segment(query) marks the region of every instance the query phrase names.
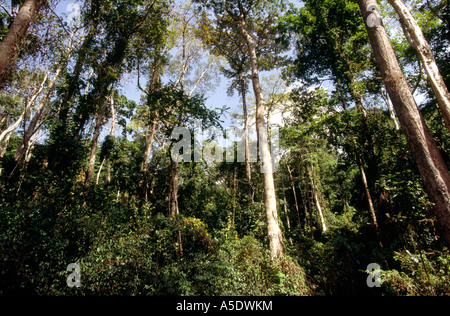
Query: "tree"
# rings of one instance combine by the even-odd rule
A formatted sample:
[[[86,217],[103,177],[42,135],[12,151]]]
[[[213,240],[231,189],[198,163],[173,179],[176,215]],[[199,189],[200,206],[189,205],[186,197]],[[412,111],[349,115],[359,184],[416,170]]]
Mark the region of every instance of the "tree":
[[[215,22],[208,18],[204,11],[200,23],[200,29],[199,33],[205,42],[210,48],[214,54],[225,57],[229,65],[229,69],[222,68],[222,71],[226,77],[232,80],[228,90],[228,95],[233,95],[236,89],[242,100],[244,128],[244,139],[246,172],[245,173],[248,184],[248,196],[253,197],[249,142],[249,133],[248,110],[247,102],[248,80],[248,73],[250,69],[248,54],[246,44],[242,42],[240,34],[237,30],[227,27],[231,21],[223,20],[217,15]]]
[[[450,246],[450,176],[444,161],[415,101],[400,67],[380,17],[376,0],[357,0],[364,19],[369,38],[378,66],[400,122],[425,185],[429,198],[434,204],[438,221],[441,227],[443,239]]]
[[[256,106],[256,127],[259,144],[261,161],[263,174],[263,186],[264,190],[263,197],[266,214],[269,247],[273,259],[280,258],[283,254],[283,238],[278,222],[277,205],[275,191],[273,174],[274,172],[268,139],[267,130],[265,123],[265,110],[259,75],[260,63],[261,61],[257,53],[257,48],[258,30],[260,31],[259,36],[263,34],[268,42],[275,40],[276,36],[275,21],[279,13],[283,6],[283,3],[278,1],[208,1],[204,6],[213,8],[216,14],[223,15],[228,15],[232,20],[242,39],[247,46],[251,69],[252,82]]]

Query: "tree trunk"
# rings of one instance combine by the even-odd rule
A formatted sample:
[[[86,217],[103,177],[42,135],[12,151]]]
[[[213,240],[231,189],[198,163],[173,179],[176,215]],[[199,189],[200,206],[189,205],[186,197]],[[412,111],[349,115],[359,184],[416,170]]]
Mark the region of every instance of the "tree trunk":
[[[113,137],[115,136],[116,120],[115,110],[114,105],[114,95],[112,94],[111,93],[110,100],[111,121],[111,125],[109,135]],[[104,158],[99,168],[96,180],[96,185],[98,185],[102,169],[107,159],[107,173],[105,182],[108,184],[111,182],[111,177],[110,173],[111,165],[111,161],[105,157]]]
[[[431,86],[440,108],[447,128],[450,132],[450,94],[441,75],[430,47],[420,27],[413,17],[408,9],[401,0],[387,0],[393,7],[399,16],[400,21],[406,34],[407,39],[417,52],[419,58],[427,74],[428,80]]]
[[[305,209],[306,214],[307,212],[309,227],[310,225],[310,231],[312,240],[314,240],[314,227],[313,220],[312,207],[310,191],[309,178],[309,174],[307,166],[305,166],[305,178],[304,176],[305,182],[305,190],[304,197],[305,203],[304,201]]]
[[[178,155],[176,158],[172,160],[171,167],[170,187],[169,204],[169,213],[170,217],[175,217],[180,214],[179,213],[178,202],[178,178],[179,170]]]
[[[25,39],[30,25],[32,23],[41,7],[45,4],[45,0],[26,0],[21,7],[10,28],[0,44],[0,88],[4,85],[6,77],[10,69],[14,67],[20,51],[21,42]]]
[[[106,160],[106,159],[105,157],[102,161],[97,174],[96,181],[96,185],[100,184],[99,183],[99,181],[102,169]]]
[[[289,232],[291,230],[291,226],[290,222],[288,209],[287,204],[286,196],[284,186],[283,184],[283,190],[282,188],[283,196],[284,207],[284,211],[286,218],[286,224]]]
[[[425,185],[426,190],[431,201],[434,205],[438,222],[442,230],[442,235],[446,243],[450,246],[450,177],[449,172],[434,140],[419,110],[400,67],[397,59],[384,27],[381,22],[380,26],[370,27],[368,23],[366,26],[372,48],[374,52],[375,58],[397,115],[416,162]],[[368,21],[369,15],[376,14],[367,10],[372,6],[376,6],[376,0],[357,0],[365,22]]]
[[[368,185],[367,179],[362,159],[358,157],[358,164],[360,171],[363,184],[366,197],[368,203],[369,211],[371,215],[373,222],[374,226],[378,231],[378,223],[375,211],[373,202]]]
[[[291,184],[291,188],[293,193],[295,205],[296,210],[299,224],[299,232],[301,236],[302,234],[302,227],[301,223],[299,206],[296,192],[294,179],[292,173],[292,171],[288,163],[286,163],[290,179]]]
[[[37,131],[36,127],[41,120],[43,112],[45,108],[48,104],[51,94],[62,69],[62,66],[58,66],[51,80],[47,89],[47,92],[44,98],[40,103],[27,128],[15,154],[16,161],[20,162],[23,157],[25,156],[29,146],[30,141],[33,136]]]
[[[155,107],[153,110],[154,116],[152,121],[150,125],[146,127],[146,148],[144,154],[144,160],[142,165],[141,170],[144,174],[148,172],[148,164],[150,157],[153,145],[154,138],[158,124],[158,110],[155,105]],[[155,93],[156,86],[160,81],[161,67],[161,63],[160,59],[157,55],[153,60],[152,67],[152,71],[150,80],[149,91],[144,91],[146,90],[140,89],[149,97],[151,93]]]
[[[89,187],[92,176],[93,175],[95,162],[98,148],[99,136],[100,136],[101,126],[103,125],[104,117],[104,112],[105,102],[104,98],[103,98],[99,100],[100,102],[99,112],[97,118],[94,133],[93,135],[90,156],[88,166],[88,170],[86,176],[85,183],[85,187]]]
[[[317,210],[319,214],[320,221],[322,226],[322,231],[325,232],[327,231],[327,228],[325,220],[320,202],[318,195],[318,190],[314,180],[315,173],[314,170],[313,165],[311,165],[311,181],[314,198],[316,205]]]
[[[395,128],[398,132],[400,129],[400,127],[397,118],[395,114],[394,107],[393,109],[392,103],[389,97],[390,96],[387,96],[385,91],[384,88],[381,91],[382,98],[383,98],[388,108],[390,115],[391,118],[394,123]]]
[[[242,70],[239,74],[239,78],[241,85],[241,91],[243,107],[244,125],[244,132],[245,158],[246,174],[246,178],[248,182],[248,193],[249,197],[253,197],[252,190],[252,183],[251,174],[250,157],[249,142],[248,119],[248,112],[246,98],[246,89]]]
[[[263,198],[266,212],[269,246],[273,259],[280,258],[283,254],[283,240],[281,231],[278,222],[277,206],[276,201],[273,173],[272,159],[268,142],[264,119],[265,113],[264,104],[259,77],[257,54],[256,53],[256,44],[252,37],[247,31],[245,18],[241,15],[239,19],[239,26],[241,35],[247,44],[251,63],[252,75],[252,82],[255,96],[256,106],[256,126],[262,164],[264,193]]]
[[[41,82],[40,86],[37,91],[35,91],[31,97],[27,102],[24,109],[18,119],[5,130],[0,134],[0,158],[2,158],[8,146],[10,136],[23,120],[25,117],[26,113],[28,110],[34,103],[39,95],[43,90],[46,82],[48,78],[48,72],[44,77],[43,81]]]

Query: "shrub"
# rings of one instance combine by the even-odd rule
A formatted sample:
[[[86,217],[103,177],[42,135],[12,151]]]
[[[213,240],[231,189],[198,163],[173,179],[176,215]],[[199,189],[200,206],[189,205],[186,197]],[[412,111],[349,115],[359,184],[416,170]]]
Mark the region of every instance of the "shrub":
[[[381,277],[382,285],[387,293],[394,295],[409,296],[426,296],[430,295],[445,296],[450,295],[450,255],[448,251],[439,252],[437,251],[428,253],[412,254],[408,251],[395,253],[394,259],[399,262],[401,267],[400,271],[394,269],[381,271]]]

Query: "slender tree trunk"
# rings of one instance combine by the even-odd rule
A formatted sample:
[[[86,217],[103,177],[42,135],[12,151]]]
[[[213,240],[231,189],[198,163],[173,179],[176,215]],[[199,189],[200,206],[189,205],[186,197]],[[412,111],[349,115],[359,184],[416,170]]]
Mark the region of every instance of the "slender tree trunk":
[[[99,113],[98,114],[95,127],[93,136],[92,141],[91,149],[87,172],[85,181],[85,187],[89,187],[91,180],[93,175],[95,162],[98,148],[99,139],[101,128],[103,124],[104,118],[104,114],[105,102],[104,98],[102,98],[98,101],[100,101]]]
[[[249,197],[253,197],[252,190],[252,184],[251,173],[250,158],[249,141],[248,118],[248,113],[246,97],[246,90],[245,83],[242,70],[239,74],[239,78],[241,85],[241,91],[243,107],[244,125],[244,132],[245,160],[246,174],[246,178],[248,182],[248,193]]]
[[[313,239],[314,241],[314,230],[312,210],[312,206],[310,190],[309,177],[309,172],[307,166],[305,166],[305,192],[304,196],[305,202],[305,212],[307,209],[308,220],[310,228],[312,241]]]
[[[232,224],[233,230],[235,227],[235,221],[236,205],[236,201],[237,183],[237,173],[236,166],[234,167],[233,176],[233,189],[232,214]]]
[[[379,246],[383,249],[383,245],[380,236],[379,226],[372,198],[370,192],[366,175],[364,165],[362,159],[358,157],[358,163],[364,188],[365,193],[368,204],[369,210],[369,212],[372,218],[373,223],[378,240]]]
[[[447,128],[450,132],[450,94],[437,66],[433,53],[420,27],[413,17],[404,3],[400,0],[387,0],[393,7],[399,16],[400,22],[402,24],[403,28],[407,34],[405,34],[410,43],[415,49],[423,67],[427,74],[428,80],[431,86],[440,108]]]
[[[62,66],[59,66],[56,70],[51,80],[47,89],[47,92],[44,98],[40,103],[27,128],[15,154],[16,161],[20,161],[25,155],[29,146],[30,141],[33,136],[37,131],[36,127],[40,121],[45,108],[48,104],[51,94],[62,69]]]
[[[320,203],[320,202],[317,195],[317,191],[316,190],[312,190],[314,191],[314,196],[316,204],[317,209],[320,217],[322,227],[322,231],[325,232],[327,231],[327,228],[325,220],[322,209]]]
[[[111,123],[111,125],[109,135],[113,137],[115,136],[115,130],[116,124],[115,120],[116,120],[114,104],[114,96],[115,95],[111,94],[110,99]],[[111,181],[110,168],[111,161],[105,157],[104,157],[99,168],[97,175],[96,181],[96,185],[98,185],[102,169],[107,159],[107,170],[106,181],[105,181],[108,185]]]
[[[102,169],[106,160],[106,159],[105,157],[102,161],[97,174],[96,181],[96,185],[100,184],[99,183],[99,181]]]
[[[450,246],[450,177],[449,172],[434,140],[419,110],[400,67],[393,49],[383,25],[376,27],[371,27],[366,23],[366,26],[370,41],[376,60],[395,110],[420,172],[425,185],[426,190],[431,201],[434,205],[438,222],[442,230],[442,235],[446,243]],[[365,21],[367,22],[370,15],[375,13],[367,9],[377,4],[375,0],[358,0],[359,6]]]
[[[364,139],[366,140],[369,146],[370,154],[370,159],[375,157],[374,148],[372,137],[368,132],[367,112],[364,106],[362,97],[359,91],[356,87],[356,83],[355,78],[352,71],[350,61],[346,58],[347,74],[348,78],[351,89],[351,94],[354,101],[358,110],[362,115],[362,131]],[[353,140],[353,145],[356,156],[357,161],[360,172],[369,211],[372,218],[377,235],[379,234],[379,231],[377,219],[373,201],[370,191],[366,173],[363,160],[359,152],[358,147],[355,140]],[[378,166],[373,161],[370,165],[378,175]]]
[[[10,28],[0,44],[0,88],[4,85],[6,77],[9,71],[15,66],[18,55],[19,55],[21,43],[26,37],[29,28],[41,7],[45,4],[46,0],[26,0],[21,7]]]
[[[382,89],[381,94],[388,108],[390,115],[391,118],[394,123],[395,128],[397,131],[401,129],[400,128],[397,118],[395,114],[394,107],[393,109],[392,103],[389,97],[390,96],[387,96],[385,91],[386,90]]]
[[[256,51],[256,44],[252,37],[248,32],[244,16],[239,16],[239,26],[242,38],[244,39],[248,47],[251,62],[252,74],[252,81],[256,103],[256,127],[262,161],[264,193],[263,196],[266,212],[269,246],[273,259],[280,258],[283,254],[283,240],[281,230],[278,223],[278,218],[275,191],[273,175],[272,157],[271,156],[264,119],[265,113],[264,104],[259,77],[258,62]]]
[[[314,177],[315,175],[314,169],[312,164],[311,166],[311,178],[312,190],[314,195],[314,199],[316,204],[317,212],[318,210],[320,220],[322,227],[322,231],[325,232],[327,231],[327,228],[324,216],[318,195],[318,189],[315,183]]]
[[[178,157],[175,158],[177,159],[172,160],[171,167],[170,187],[169,204],[169,213],[170,217],[175,217],[180,214],[179,213],[178,202],[178,180],[179,168]]]
[[[293,172],[290,167],[288,163],[286,163],[290,179],[291,184],[291,188],[293,193],[295,205],[296,210],[299,224],[299,230],[301,236],[302,234],[302,227],[300,217],[300,213],[298,200],[295,186],[295,182],[292,173]]]
[[[111,117],[110,137],[115,137],[116,125],[116,115],[114,103],[114,97],[112,94],[110,102]],[[110,184],[111,182],[111,161],[112,160],[108,159],[107,166],[106,184]]]
[[[154,138],[158,124],[158,117],[157,108],[153,109],[154,117],[152,123],[147,127],[146,136],[146,148],[144,154],[144,159],[143,164],[141,169],[143,173],[148,173],[148,164],[150,157],[153,145]],[[155,91],[157,85],[160,81],[161,63],[158,57],[155,58],[152,65],[152,72],[150,80],[149,92],[144,91],[149,95]]]
[[[282,191],[283,193],[284,211],[286,218],[286,222],[288,230],[289,231],[291,230],[291,226],[290,222],[288,209],[286,197],[284,186],[283,187]]]
[[[30,107],[34,104],[36,100],[39,95],[43,90],[46,82],[48,78],[48,72],[44,77],[43,81],[41,82],[40,86],[37,91],[35,91],[31,97],[27,102],[24,109],[18,119],[5,130],[0,134],[0,158],[2,158],[5,152],[8,145],[10,136],[14,131],[21,123],[25,117],[26,113]]]
[[[151,125],[151,127],[147,130],[146,135],[146,148],[144,154],[144,160],[142,164],[142,168],[141,169],[143,173],[147,173],[149,171],[148,166],[151,153],[153,146],[153,142],[156,131],[157,125],[156,119]]]

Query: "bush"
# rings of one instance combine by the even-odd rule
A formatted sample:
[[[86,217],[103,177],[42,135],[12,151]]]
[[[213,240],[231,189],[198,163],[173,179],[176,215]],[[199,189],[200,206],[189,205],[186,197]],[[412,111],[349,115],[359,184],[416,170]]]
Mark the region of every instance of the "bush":
[[[218,255],[218,278],[215,285],[218,286],[218,294],[223,295],[251,296],[294,295],[310,295],[309,288],[305,281],[305,275],[303,270],[289,257],[285,257],[277,261],[271,261],[269,251],[264,248],[254,237],[246,236],[241,239],[236,239],[223,245],[220,249]]]
[[[408,251],[403,252],[396,252],[394,258],[400,263],[401,269],[400,271],[394,269],[381,271],[381,276],[382,286],[389,294],[405,296],[426,296],[430,295],[435,296],[446,296],[450,295],[450,255],[448,251],[413,254]]]

